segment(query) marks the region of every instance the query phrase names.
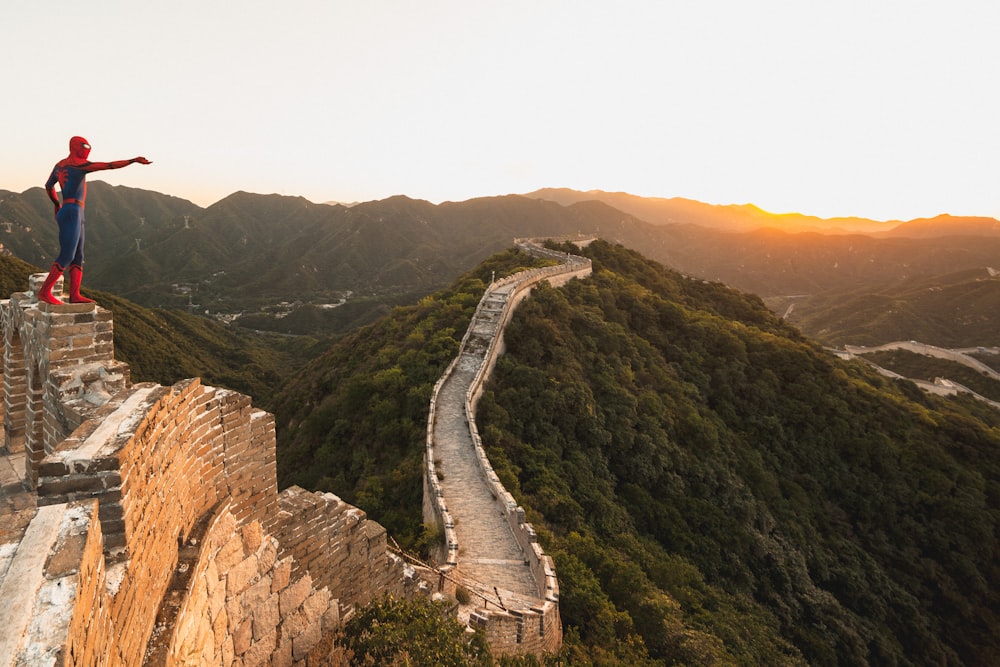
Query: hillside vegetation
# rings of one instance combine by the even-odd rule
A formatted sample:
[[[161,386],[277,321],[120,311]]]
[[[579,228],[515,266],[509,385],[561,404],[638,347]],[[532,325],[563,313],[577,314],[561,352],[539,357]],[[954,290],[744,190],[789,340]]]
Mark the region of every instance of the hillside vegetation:
[[[796,305],[789,320],[830,344],[876,345],[899,340],[914,340],[942,347],[1000,347],[1000,331],[994,318],[1000,310],[1000,274],[989,270],[984,263],[983,267],[915,280],[903,280],[874,289],[870,287],[844,290],[834,290]]]
[[[489,258],[475,270],[462,276],[449,288],[423,299],[415,306],[397,307],[390,315],[340,340],[327,352],[315,359],[283,387],[274,405],[278,431],[278,486],[298,485],[314,490],[330,491],[371,513],[404,546],[418,548],[422,536],[421,517],[422,485],[421,468],[430,398],[435,383],[455,356],[475,309],[492,277],[500,278],[522,269],[548,263],[512,249]]]
[[[587,640],[607,649],[637,633],[655,659],[690,662],[701,656],[763,665],[803,659],[810,664],[987,664],[1000,653],[997,530],[1000,517],[1000,416],[969,401],[932,400],[907,384],[893,385],[857,365],[840,364],[774,318],[760,302],[717,286],[684,279],[628,251],[595,242],[586,252],[595,262],[594,278],[540,291],[521,307],[506,334],[508,349],[480,406],[479,425],[494,465],[540,525],[548,526],[546,550],[555,556],[561,584],[563,619]],[[690,638],[683,625],[705,634]]]
[[[145,308],[113,294],[87,289],[85,284],[83,292],[113,313],[115,358],[129,364],[132,382],[155,382],[167,385],[192,377],[201,377],[205,383],[236,390],[251,396],[258,407],[268,407],[275,389],[330,340],[305,337],[289,338],[250,333],[244,330],[234,330],[208,319],[177,310]],[[41,270],[14,257],[0,255],[0,298],[28,290],[28,276]]]
[[[594,259],[595,276],[557,289],[543,287],[521,305],[506,333],[507,349],[480,404],[479,426],[495,469],[528,512],[557,566],[566,639],[563,664],[816,664],[987,664],[1000,651],[997,530],[1000,519],[1000,417],[972,400],[928,397],[908,383],[892,383],[859,363],[841,363],[775,317],[759,300],[711,283],[688,279],[621,247],[597,241],[584,252]],[[430,388],[453,356],[488,272],[499,263],[511,271],[520,261],[509,251],[464,277],[453,286],[344,339],[284,388],[277,404],[280,482],[333,491],[366,510],[407,546],[420,548],[420,468]]]

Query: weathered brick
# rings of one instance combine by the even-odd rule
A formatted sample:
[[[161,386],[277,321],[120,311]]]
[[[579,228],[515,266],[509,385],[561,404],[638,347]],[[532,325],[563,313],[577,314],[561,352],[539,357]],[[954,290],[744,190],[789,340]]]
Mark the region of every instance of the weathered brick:
[[[39,465],[38,473],[40,477],[56,477],[69,474],[70,470],[64,461],[58,460],[46,459]]]
[[[50,496],[86,493],[99,493],[105,490],[99,478],[92,476],[67,475],[62,477],[46,478],[39,478],[38,493],[45,496]]]

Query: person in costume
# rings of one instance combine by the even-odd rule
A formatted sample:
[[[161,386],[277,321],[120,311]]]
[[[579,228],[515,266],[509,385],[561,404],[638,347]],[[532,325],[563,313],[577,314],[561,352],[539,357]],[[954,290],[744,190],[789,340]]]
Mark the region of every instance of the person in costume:
[[[82,137],[76,136],[70,139],[68,156],[56,163],[45,185],[48,198],[53,202],[59,229],[60,252],[52,265],[51,269],[38,294],[39,300],[54,305],[62,305],[62,301],[51,293],[52,287],[61,275],[69,269],[70,303],[93,303],[93,300],[82,296],[80,290],[82,280],[84,252],[84,212],[87,189],[86,175],[92,172],[111,169],[117,169],[136,163],[147,165],[152,163],[144,157],[108,162],[90,162],[88,158],[91,150],[89,142]],[[57,196],[56,189],[57,182],[61,190],[62,200]]]

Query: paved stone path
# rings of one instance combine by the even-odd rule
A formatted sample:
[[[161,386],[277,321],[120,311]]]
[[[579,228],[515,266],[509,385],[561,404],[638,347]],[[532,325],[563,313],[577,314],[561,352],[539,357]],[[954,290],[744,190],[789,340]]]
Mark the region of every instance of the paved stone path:
[[[443,476],[440,483],[455,525],[456,538],[460,547],[456,571],[462,578],[479,582],[486,591],[492,591],[492,587],[526,596],[538,597],[538,587],[505,518],[500,512],[479,466],[465,412],[466,394],[484,361],[490,341],[498,334],[501,312],[515,285],[511,283],[497,287],[487,298],[479,315],[471,324],[472,331],[466,345],[453,370],[439,390],[434,432],[436,466]]]

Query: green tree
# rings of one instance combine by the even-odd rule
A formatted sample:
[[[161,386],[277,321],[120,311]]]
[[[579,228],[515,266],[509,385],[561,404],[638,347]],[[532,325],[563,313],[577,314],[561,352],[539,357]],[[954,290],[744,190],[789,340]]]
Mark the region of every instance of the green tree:
[[[421,598],[410,600],[395,598],[390,596],[368,605],[355,614],[344,626],[342,636],[337,642],[352,652],[351,665],[370,667],[420,667],[434,665],[457,667],[484,667],[494,664],[483,636],[477,633],[468,639],[465,629],[449,612],[448,605]]]

